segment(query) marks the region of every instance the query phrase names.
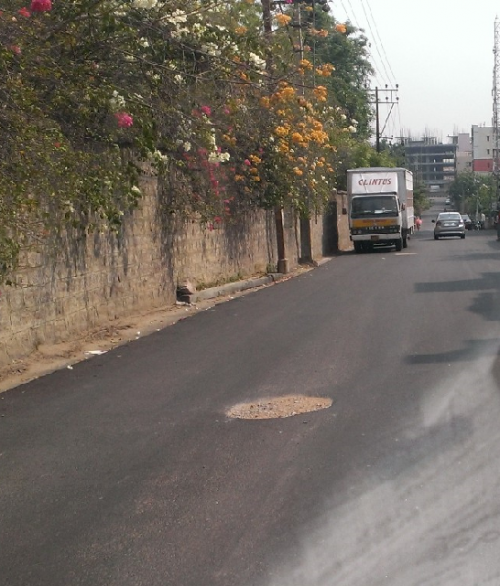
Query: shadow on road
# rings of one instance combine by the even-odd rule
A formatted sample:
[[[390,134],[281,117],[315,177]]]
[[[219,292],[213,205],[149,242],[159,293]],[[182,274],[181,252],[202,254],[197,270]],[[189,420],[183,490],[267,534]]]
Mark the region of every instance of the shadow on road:
[[[438,353],[430,354],[423,354],[407,356],[404,361],[409,364],[437,364],[444,363],[449,364],[453,362],[472,362],[483,356],[497,356],[500,343],[500,339],[488,339],[484,340],[464,340],[465,346],[461,349]]]

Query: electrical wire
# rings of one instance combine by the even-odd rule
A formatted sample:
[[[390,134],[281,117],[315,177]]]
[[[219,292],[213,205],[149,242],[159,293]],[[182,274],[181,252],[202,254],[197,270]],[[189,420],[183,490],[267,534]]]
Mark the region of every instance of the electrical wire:
[[[351,21],[357,29],[363,33],[366,31],[360,26],[359,21],[354,10],[350,0],[346,0],[349,5],[350,11],[345,7],[344,0],[340,0],[340,3],[345,14],[347,19]],[[374,71],[373,76],[375,83],[375,85],[382,86],[386,83],[383,78],[379,74],[381,73],[378,64],[372,51],[370,50],[370,54]],[[369,46],[371,50],[371,42],[369,43]]]
[[[384,66],[384,70],[388,73],[385,67],[384,62],[386,63],[390,73],[388,76],[390,79],[392,75],[391,83],[396,84],[396,79],[390,63],[388,59],[386,51],[379,33],[377,25],[369,2],[367,2],[369,13],[375,29],[376,37],[378,38],[383,55],[383,57],[379,50],[377,45],[377,50],[382,60]],[[365,8],[364,0],[360,0],[363,8],[364,13],[367,18],[368,25],[373,36],[373,31],[371,27],[368,19],[368,15]]]
[[[378,46],[377,41],[370,22],[363,0],[361,0],[361,4],[366,20],[367,25],[369,30],[371,34],[372,42],[379,57],[382,68],[385,74],[387,80],[390,81],[391,77],[386,66],[383,58]]]

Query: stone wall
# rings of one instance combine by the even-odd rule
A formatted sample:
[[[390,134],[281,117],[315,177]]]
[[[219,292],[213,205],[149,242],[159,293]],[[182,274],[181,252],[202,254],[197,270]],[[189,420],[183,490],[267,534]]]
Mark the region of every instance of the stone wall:
[[[196,222],[187,222],[162,214],[155,180],[151,178],[143,181],[141,188],[143,195],[139,208],[126,218],[119,235],[93,233],[86,236],[76,233],[68,233],[41,249],[23,255],[20,266],[14,276],[15,286],[2,286],[0,300],[0,367],[27,356],[41,345],[75,340],[87,332],[109,326],[118,318],[175,304],[177,284],[189,279],[199,288],[276,270],[276,234],[273,211],[256,210],[233,224],[218,225],[212,231]],[[286,254],[290,270],[298,265],[300,256],[300,222],[290,210],[284,214]],[[311,240],[314,257],[318,260],[324,253],[324,220],[319,216],[310,221]]]

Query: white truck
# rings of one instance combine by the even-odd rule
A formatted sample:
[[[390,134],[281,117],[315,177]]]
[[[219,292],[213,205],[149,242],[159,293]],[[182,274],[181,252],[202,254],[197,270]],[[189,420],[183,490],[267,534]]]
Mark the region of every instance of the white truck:
[[[345,211],[349,217],[350,238],[357,253],[372,250],[374,245],[395,246],[396,251],[400,251],[407,246],[408,237],[414,232],[413,175],[409,170],[402,168],[374,167],[347,170],[347,191],[349,208]]]

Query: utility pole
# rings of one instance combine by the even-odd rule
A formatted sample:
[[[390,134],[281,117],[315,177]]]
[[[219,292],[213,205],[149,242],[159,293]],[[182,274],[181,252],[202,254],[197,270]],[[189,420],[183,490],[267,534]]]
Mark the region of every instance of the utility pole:
[[[381,89],[377,87],[375,88],[374,93],[375,94],[374,98],[376,117],[375,123],[376,125],[376,151],[380,153],[380,143],[381,133],[380,129],[379,108],[379,104],[387,104],[392,106],[399,103],[399,97],[395,94],[397,94],[399,87],[397,83],[394,88],[390,88],[386,85]],[[380,100],[380,93],[385,94],[385,100]],[[385,124],[382,131],[382,133],[385,128]]]
[[[274,208],[274,215],[276,232],[277,246],[277,272],[284,274],[288,273],[288,262],[286,258],[285,238],[284,229],[284,216],[282,206],[276,205]],[[273,69],[272,42],[272,23],[271,0],[261,0],[262,8],[264,36],[266,43],[267,56],[266,57],[266,69],[268,76],[270,86],[272,85]]]
[[[500,118],[499,114],[500,104],[500,22],[497,16],[494,25],[494,45],[493,52],[494,56],[493,83],[492,93],[493,97],[493,122],[494,144],[493,171],[496,182],[496,201],[500,202],[500,177],[499,160],[500,138]]]

